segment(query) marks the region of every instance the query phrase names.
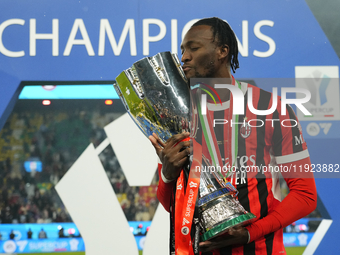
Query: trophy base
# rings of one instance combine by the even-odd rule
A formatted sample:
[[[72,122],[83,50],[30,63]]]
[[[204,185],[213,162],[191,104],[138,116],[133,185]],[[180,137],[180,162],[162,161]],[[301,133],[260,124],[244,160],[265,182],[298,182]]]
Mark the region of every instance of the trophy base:
[[[206,232],[200,237],[201,241],[206,241],[211,239],[226,232],[229,228],[241,225],[245,225],[251,222],[256,216],[253,214],[248,212],[248,213],[240,215],[234,218],[225,221],[219,224]]]

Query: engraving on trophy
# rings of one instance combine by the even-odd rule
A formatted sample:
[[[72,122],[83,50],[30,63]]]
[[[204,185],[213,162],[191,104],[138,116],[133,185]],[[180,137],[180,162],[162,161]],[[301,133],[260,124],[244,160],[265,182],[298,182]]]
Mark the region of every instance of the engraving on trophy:
[[[126,70],[126,74],[132,85],[132,87],[139,97],[141,99],[145,98],[144,97],[144,93],[140,83],[139,79],[135,70],[133,67]]]
[[[148,58],[146,58],[150,61],[151,67],[152,65],[154,69],[158,78],[162,81],[164,85],[168,85],[169,83],[169,78],[166,71],[165,72],[163,61],[159,56],[160,55],[156,55],[156,56]]]

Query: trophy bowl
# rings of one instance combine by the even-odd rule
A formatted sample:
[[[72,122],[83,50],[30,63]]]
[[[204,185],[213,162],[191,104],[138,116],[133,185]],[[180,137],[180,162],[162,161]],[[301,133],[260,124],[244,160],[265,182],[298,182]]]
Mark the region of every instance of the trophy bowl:
[[[189,131],[189,125],[190,97],[188,84],[177,55],[169,52],[162,52],[152,57],[146,57],[134,63],[131,68],[123,71],[116,79],[114,86],[125,107],[129,114],[136,124],[147,137],[155,133],[165,143],[172,135],[180,133],[184,131]]]

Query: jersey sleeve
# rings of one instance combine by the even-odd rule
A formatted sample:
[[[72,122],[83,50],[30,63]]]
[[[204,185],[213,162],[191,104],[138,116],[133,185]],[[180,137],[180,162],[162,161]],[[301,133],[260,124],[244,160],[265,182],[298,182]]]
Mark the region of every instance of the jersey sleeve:
[[[282,202],[277,205],[276,208],[265,217],[246,227],[250,235],[250,242],[251,242],[270,233],[278,230],[287,226],[297,220],[307,215],[316,209],[317,201],[317,195],[315,183],[314,178],[285,178],[290,191],[288,195],[284,198]],[[295,164],[300,165],[310,164],[310,160],[309,157],[295,162]],[[285,166],[292,163],[287,163],[282,165]]]
[[[273,114],[274,119],[280,120],[274,122],[274,127],[272,141],[275,159],[277,164],[283,164],[298,161],[309,157],[307,146],[302,134],[302,129],[292,108],[288,105],[286,108],[286,115],[281,114],[281,100],[279,100],[278,105],[278,110]]]
[[[160,203],[162,204],[166,211],[170,212],[170,204],[172,196],[173,188],[176,182],[175,180],[168,183],[165,183],[162,178],[161,175],[162,168],[162,164],[158,164],[159,183],[158,186],[157,193],[157,197]]]
[[[280,169],[291,169],[291,171],[281,172],[286,182],[290,192],[268,215],[246,227],[250,235],[250,242],[285,227],[315,210],[317,203],[317,195],[315,181],[313,177],[313,173],[307,172],[296,172],[293,170],[305,169],[305,166],[308,165],[307,169],[311,169],[311,163],[307,147],[302,135],[302,130],[300,125],[292,108],[288,105],[286,115],[281,115],[281,111],[280,106],[272,117],[281,120],[275,122],[272,137],[272,143],[276,164],[283,167]]]

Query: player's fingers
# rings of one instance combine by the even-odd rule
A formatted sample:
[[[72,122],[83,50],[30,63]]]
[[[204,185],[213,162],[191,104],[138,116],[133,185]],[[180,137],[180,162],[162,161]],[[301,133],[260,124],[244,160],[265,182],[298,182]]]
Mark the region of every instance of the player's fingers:
[[[185,133],[177,134],[175,135],[170,138],[166,143],[167,146],[172,147],[176,145],[178,143],[184,139],[189,137],[190,133],[188,132],[183,132]]]
[[[232,227],[228,229],[228,234],[230,235],[234,235],[235,231],[234,227]]]
[[[225,243],[225,240],[219,241],[213,240],[215,241],[210,241],[200,242],[199,244],[199,248],[201,252],[206,252],[211,251],[211,250],[220,248],[224,246],[229,245]]]
[[[163,154],[167,155],[168,158],[173,160],[174,161],[182,159],[182,158],[190,155],[190,141],[184,141],[186,142],[181,142],[175,146],[169,148],[168,146],[164,149]]]
[[[203,241],[205,242],[200,242],[199,244],[199,248],[201,252],[205,252],[210,250],[211,248],[212,243],[209,241]]]
[[[177,148],[177,151],[181,151],[186,148],[190,148],[190,141],[188,141],[182,140],[182,141],[177,144],[176,144],[175,148]]]
[[[156,137],[157,142],[164,148],[165,146],[165,142],[164,144],[162,140],[161,142],[161,140],[156,133],[154,133],[152,134],[155,139]]]
[[[232,236],[236,234],[236,232],[240,231],[243,227],[241,226],[234,226],[236,227],[232,227],[228,229],[228,234]]]
[[[177,155],[176,159],[177,158],[174,162],[175,167],[177,168],[181,168],[186,164],[188,163],[189,158],[187,153],[185,152],[187,151],[182,151],[181,153],[177,154]]]
[[[191,148],[190,147],[186,147],[177,154],[179,158],[187,157],[190,156],[191,152]]]
[[[157,140],[154,136],[149,136],[149,139],[151,142],[156,151],[156,152],[159,157],[163,149],[159,144]]]

